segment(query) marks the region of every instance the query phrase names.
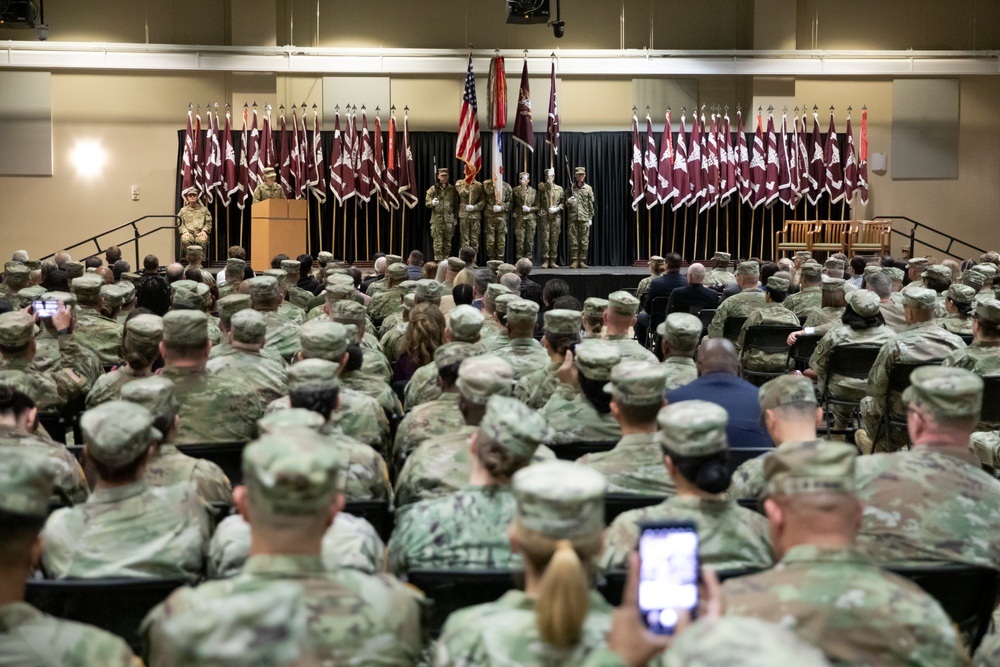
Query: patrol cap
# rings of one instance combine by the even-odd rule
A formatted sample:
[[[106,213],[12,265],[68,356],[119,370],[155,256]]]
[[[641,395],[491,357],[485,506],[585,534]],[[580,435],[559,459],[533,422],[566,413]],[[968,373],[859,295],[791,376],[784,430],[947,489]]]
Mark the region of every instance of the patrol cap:
[[[340,300],[330,305],[332,315],[335,319],[355,323],[364,323],[366,320],[366,310],[364,305],[352,300]]]
[[[417,281],[413,280],[404,280],[398,284],[397,287],[401,293],[405,296],[405,295],[414,293],[415,289],[416,289]]]
[[[49,500],[53,492],[56,471],[53,460],[41,450],[37,451],[33,448],[5,447],[4,455],[0,459],[0,510],[16,514],[44,519],[48,513]]]
[[[201,310],[203,303],[203,297],[197,293],[196,288],[191,288],[181,287],[172,290],[171,303],[171,307],[176,310]]]
[[[495,274],[496,274],[500,266],[504,261],[492,259],[486,262],[488,268]]]
[[[325,294],[326,301],[331,304],[338,301],[348,299],[353,299],[355,290],[353,285],[335,284],[327,283]]]
[[[903,270],[895,267],[888,267],[883,270],[889,275],[889,276],[892,281],[897,282],[901,282],[904,278],[905,274],[904,274]]]
[[[115,286],[122,291],[124,304],[129,304],[134,300],[136,292],[136,287],[131,281],[124,279],[117,282]]]
[[[437,171],[437,175],[443,175],[441,174],[448,176],[450,171],[446,168],[438,168]]]
[[[437,281],[432,279],[421,279],[416,282],[416,287],[414,291],[414,295],[424,301],[428,301],[434,303],[439,303],[442,297],[443,291],[443,285]]]
[[[985,276],[989,282],[993,281],[997,273],[997,268],[994,264],[988,263],[982,263],[973,266],[972,268]]]
[[[925,258],[919,257],[911,258],[908,260],[906,265],[907,269],[914,267],[918,268],[921,272],[926,269],[929,264],[929,260]]]
[[[982,273],[973,268],[966,271],[962,274],[963,283],[973,288],[978,292],[982,289],[987,280],[986,276]]]
[[[586,175],[586,169],[583,167],[576,167],[574,171],[575,174],[580,175],[578,174]]]
[[[163,342],[167,344],[174,344],[194,346],[205,343],[208,339],[208,315],[198,310],[169,311],[162,319],[163,327]]]
[[[195,195],[199,194],[198,188],[193,185],[183,190],[181,194],[184,196],[191,194],[195,194]]]
[[[34,338],[34,318],[21,310],[0,314],[0,346],[11,348],[17,348],[27,346]]]
[[[715,252],[712,258],[713,261],[722,261],[728,263],[731,259],[731,254],[727,252],[719,251],[715,251]]]
[[[272,167],[265,167],[263,170],[263,175],[266,176],[275,176],[275,169]]]
[[[306,322],[299,328],[300,348],[303,356],[310,359],[323,359],[340,364],[349,344],[349,339],[347,331],[344,325],[324,319],[314,319]]]
[[[344,324],[345,330],[346,331],[348,340],[350,344],[360,344],[359,332],[358,328],[356,324]]]
[[[240,311],[251,307],[251,298],[249,294],[231,294],[218,300],[216,304],[220,319],[230,321],[233,315]]]
[[[91,303],[96,302],[100,295],[101,289],[104,285],[103,279],[95,275],[83,275],[72,280],[71,285],[71,290],[81,302]]]
[[[550,460],[527,466],[515,473],[512,479],[512,489],[517,507],[514,521],[521,527],[554,539],[570,539],[598,534],[604,529],[604,504],[607,482],[604,476],[592,468],[575,462],[559,460]]]
[[[405,280],[408,274],[407,265],[399,262],[387,266],[386,275],[396,281],[400,281]]]
[[[415,300],[415,296],[412,292],[404,295],[402,302],[402,307],[404,311],[409,312],[416,305]]]
[[[122,272],[121,277],[120,284],[128,283],[136,287],[141,280],[142,280],[142,276],[140,274],[133,272]]]
[[[936,419],[967,419],[979,421],[983,396],[984,382],[980,376],[965,369],[954,367],[935,366],[920,366],[911,372],[910,385],[902,392],[902,399],[905,404],[911,404],[929,412]]]
[[[186,255],[191,256],[204,256],[204,248],[199,245],[187,245],[186,248]]]
[[[132,317],[125,325],[124,343],[128,347],[139,346],[143,348],[155,348],[163,338],[164,327],[162,318],[156,315],[143,313]]]
[[[25,287],[17,291],[17,295],[19,302],[19,307],[24,308],[28,307],[32,301],[40,299],[51,300],[61,300],[55,297],[48,297],[45,288],[40,285],[34,285],[29,287]],[[75,311],[76,301],[76,297],[68,293],[59,292],[58,294],[73,298],[71,299]],[[64,297],[64,303],[69,303]]]
[[[268,276],[274,278],[278,282],[279,286],[285,282],[288,278],[288,272],[280,268],[276,269],[272,268],[264,271],[262,276]]]
[[[639,301],[636,297],[629,293],[624,291],[617,291],[612,293],[608,297],[608,309],[614,314],[631,317],[636,315],[639,307]]]
[[[701,320],[696,316],[689,313],[676,312],[669,314],[663,322],[658,325],[657,332],[670,346],[684,350],[693,350],[698,344],[703,328]]]
[[[841,278],[832,278],[824,275],[822,279],[822,292],[843,292],[845,281]]]
[[[825,260],[824,267],[827,269],[831,269],[837,271],[842,271],[845,269],[845,265],[844,261],[838,258],[832,257]]]
[[[457,343],[459,344],[441,345],[435,350],[434,357],[434,361],[438,369],[460,363],[466,359],[478,355],[480,351],[477,345],[471,344]]]
[[[396,263],[400,263],[404,260],[401,255],[391,254],[387,254],[385,257],[386,263],[386,267]]]
[[[272,300],[278,296],[279,292],[279,280],[272,276],[264,275],[249,280],[250,295],[253,302],[258,302]]]
[[[606,299],[595,297],[591,297],[586,299],[583,305],[583,316],[590,318],[602,318],[605,311],[608,307],[609,303]]]
[[[652,255],[649,259],[647,263],[649,267],[660,267],[665,266],[666,262],[665,258],[661,256],[657,255]]]
[[[497,275],[498,273],[498,278],[504,275],[516,272],[516,268],[513,264],[507,263],[502,263],[498,268]]]
[[[19,285],[28,281],[30,274],[30,270],[25,264],[18,262],[7,262],[4,266],[5,282]]]
[[[544,329],[546,333],[558,335],[579,335],[581,328],[581,324],[582,312],[568,309],[553,309],[543,313]]]
[[[294,428],[279,434],[269,434],[249,443],[243,451],[242,467],[245,483],[254,506],[276,515],[291,516],[311,515],[327,509],[339,491],[338,472],[342,456],[336,447],[331,447],[328,441],[319,434],[304,428]]]
[[[657,443],[669,451],[682,456],[705,456],[729,450],[726,432],[728,417],[726,410],[717,404],[699,400],[687,400],[668,405],[661,409],[657,416],[658,430],[656,436]]]
[[[922,309],[933,309],[937,303],[936,294],[933,290],[925,288],[916,283],[911,283],[904,288],[901,292],[904,304]]]
[[[170,284],[170,288],[171,292],[175,292],[182,289],[192,290],[196,289],[196,288],[199,283],[193,280],[185,279],[181,279],[183,280],[178,280]]]
[[[764,460],[765,491],[767,496],[818,493],[838,493],[853,494],[855,490],[855,477],[854,472],[857,449],[853,446],[842,443],[820,440],[788,442],[772,451]]]
[[[527,459],[533,456],[538,446],[551,437],[552,434],[543,417],[520,401],[509,396],[493,395],[486,401],[486,411],[479,425],[479,433],[502,447],[515,456]]]
[[[29,271],[37,270],[41,268],[41,260],[35,259],[27,259],[23,261],[24,265],[28,267]]]
[[[808,279],[812,282],[820,279],[822,275],[822,269],[818,264],[810,263],[805,263],[799,268],[800,277]]]
[[[749,261],[739,262],[736,268],[736,275],[749,276],[755,276],[759,275],[759,266],[757,262]]]
[[[512,324],[519,323],[532,323],[537,322],[537,317],[539,308],[537,303],[526,299],[518,298],[507,303],[507,321]]]
[[[452,341],[473,343],[478,340],[484,320],[482,312],[467,304],[462,304],[454,308],[449,315],[448,328],[451,332]]]
[[[459,272],[466,268],[466,263],[461,259],[457,257],[450,257],[447,259],[448,269],[454,272]]]
[[[818,405],[813,384],[808,378],[800,375],[786,374],[776,377],[762,385],[758,391],[758,402],[762,415],[765,410],[772,409],[787,405],[809,405],[814,407]]]
[[[1000,324],[1000,302],[996,299],[985,298],[978,301],[976,305],[975,312],[976,317],[986,322],[993,324]]]
[[[288,277],[296,277],[299,275],[301,267],[301,263],[296,260],[289,259],[280,261],[280,269],[286,272]]]
[[[70,260],[64,263],[63,268],[66,271],[67,275],[71,280],[83,276],[85,273],[85,267],[84,263],[74,260]]]
[[[464,399],[474,404],[481,405],[485,404],[491,396],[497,395],[508,396],[512,395],[514,374],[511,364],[497,356],[489,354],[467,358],[461,362],[456,386]]]
[[[865,267],[863,273],[864,279],[866,279],[873,275],[883,273],[883,267],[877,264],[870,264]]]
[[[789,280],[783,276],[773,275],[768,278],[766,285],[768,289],[784,292],[787,292],[789,287]]]
[[[646,361],[623,361],[612,368],[609,382],[605,384],[603,390],[611,395],[616,403],[627,405],[658,405],[662,403],[668,369],[662,365]]]
[[[921,273],[921,277],[924,278],[932,277],[943,281],[950,282],[952,278],[952,272],[949,267],[942,265],[930,265]]]
[[[484,296],[484,300],[490,303],[494,303],[499,296],[503,294],[510,294],[510,289],[500,283],[490,283],[488,286]]]
[[[971,303],[974,299],[977,293],[976,289],[970,286],[959,284],[953,284],[949,286],[948,292],[948,296],[953,302],[960,303]]]
[[[801,250],[794,252],[793,259],[800,259],[805,260],[811,258],[812,256],[810,251]]]
[[[880,311],[881,301],[877,294],[867,289],[859,289],[847,295],[846,299],[852,310],[859,315],[863,317],[872,317]]]
[[[120,396],[122,400],[143,406],[153,415],[154,419],[171,418],[179,412],[179,406],[173,381],[160,375],[152,375],[147,377],[139,378],[122,385]]]
[[[337,285],[349,286],[352,290],[352,294],[355,286],[354,280],[350,275],[343,273],[331,273],[326,279],[325,284],[328,289],[332,286]]]
[[[317,261],[321,264],[326,264],[333,260],[334,258],[333,254],[326,251],[322,251],[317,254]]]
[[[156,417],[145,407],[123,400],[112,400],[85,411],[80,419],[80,425],[86,445],[87,456],[104,465],[115,468],[122,467],[132,463],[145,453],[152,442],[162,440],[163,434],[153,426]]]
[[[494,305],[495,311],[503,315],[507,313],[509,304],[515,301],[521,300],[520,295],[509,292],[499,295],[494,301]]]
[[[318,432],[324,426],[326,422],[320,414],[309,409],[301,408],[288,408],[290,409],[277,410],[259,419],[257,423],[261,435],[273,434],[280,435],[289,429],[305,429]]]
[[[233,316],[231,320],[231,332],[235,342],[251,345],[264,343],[267,330],[267,322],[261,313],[252,309],[244,309]]]
[[[593,380],[606,380],[610,379],[612,368],[621,361],[621,354],[615,346],[602,341],[588,339],[580,343],[576,348],[574,354],[574,361],[579,371],[587,378]]]

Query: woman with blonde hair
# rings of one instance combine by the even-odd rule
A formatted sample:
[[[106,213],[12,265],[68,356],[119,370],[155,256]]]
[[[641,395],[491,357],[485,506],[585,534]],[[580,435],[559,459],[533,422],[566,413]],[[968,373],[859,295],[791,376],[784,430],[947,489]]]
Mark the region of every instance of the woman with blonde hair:
[[[591,588],[595,559],[602,546],[606,481],[602,474],[576,463],[556,460],[533,464],[515,473],[512,483],[516,506],[515,517],[508,530],[512,550],[522,555],[525,590],[509,591],[497,601],[460,610],[449,616],[433,654],[435,667],[503,665],[576,665],[605,643],[605,635],[610,627],[612,607]]]

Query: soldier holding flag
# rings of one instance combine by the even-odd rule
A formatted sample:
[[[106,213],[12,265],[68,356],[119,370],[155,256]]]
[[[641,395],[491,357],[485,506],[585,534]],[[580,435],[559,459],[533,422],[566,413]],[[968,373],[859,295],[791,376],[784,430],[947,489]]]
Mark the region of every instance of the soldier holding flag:
[[[484,183],[483,187],[485,204],[484,210],[485,224],[485,247],[487,258],[491,260],[504,260],[507,232],[508,228],[507,223],[508,214],[511,208],[512,198],[512,188],[508,184],[501,181],[499,175],[495,174],[492,180]]]
[[[460,180],[455,185],[459,199],[459,207],[458,211],[461,241],[463,247],[467,246],[478,249],[481,225],[482,213],[485,203],[482,184],[475,180],[468,184],[465,180]]]
[[[425,205],[432,210],[431,217],[431,232],[433,244],[434,260],[439,261],[447,259],[450,254],[451,246],[455,223],[455,218],[458,207],[459,197],[455,187],[449,184],[449,173],[447,168],[439,168],[437,172],[437,182],[426,191],[425,198]]]
[[[545,170],[546,180],[538,186],[540,205],[540,212],[542,255],[542,268],[558,268],[558,243],[561,230],[561,218],[564,207],[564,188],[554,183],[555,171],[553,167]]]
[[[571,195],[567,200],[567,213],[570,253],[572,260],[571,268],[589,268],[585,261],[588,253],[589,245],[589,235],[595,211],[595,202],[594,193],[591,187],[585,183],[586,171],[585,167],[575,167],[575,182],[572,188]]]
[[[536,190],[530,186],[530,175],[526,172],[522,172],[519,176],[520,184],[514,189],[513,194],[515,206],[515,232],[517,257],[532,257],[537,220],[537,216],[539,212],[539,201]]]

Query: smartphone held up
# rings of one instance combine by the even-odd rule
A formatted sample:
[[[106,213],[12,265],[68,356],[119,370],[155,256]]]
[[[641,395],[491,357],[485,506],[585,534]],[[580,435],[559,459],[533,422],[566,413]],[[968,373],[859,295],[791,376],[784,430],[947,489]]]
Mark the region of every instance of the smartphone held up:
[[[639,542],[640,569],[638,602],[640,613],[646,626],[653,632],[659,634],[673,634],[682,612],[686,612],[693,618],[698,602],[698,537],[695,524],[690,521],[663,521],[642,524]]]

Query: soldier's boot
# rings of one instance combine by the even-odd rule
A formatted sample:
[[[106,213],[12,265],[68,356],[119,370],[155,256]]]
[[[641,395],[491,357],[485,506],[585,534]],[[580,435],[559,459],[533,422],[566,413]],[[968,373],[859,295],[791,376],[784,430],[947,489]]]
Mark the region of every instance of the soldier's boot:
[[[574,260],[571,264],[571,268],[575,269],[579,269],[580,267],[580,262],[578,259],[574,259]]]
[[[854,432],[854,438],[857,445],[863,454],[867,455],[872,453],[874,448],[874,443],[870,436],[864,428],[860,428]]]
[[[589,268],[589,267],[583,259],[580,259],[578,262],[579,266],[577,267],[584,269]]]

